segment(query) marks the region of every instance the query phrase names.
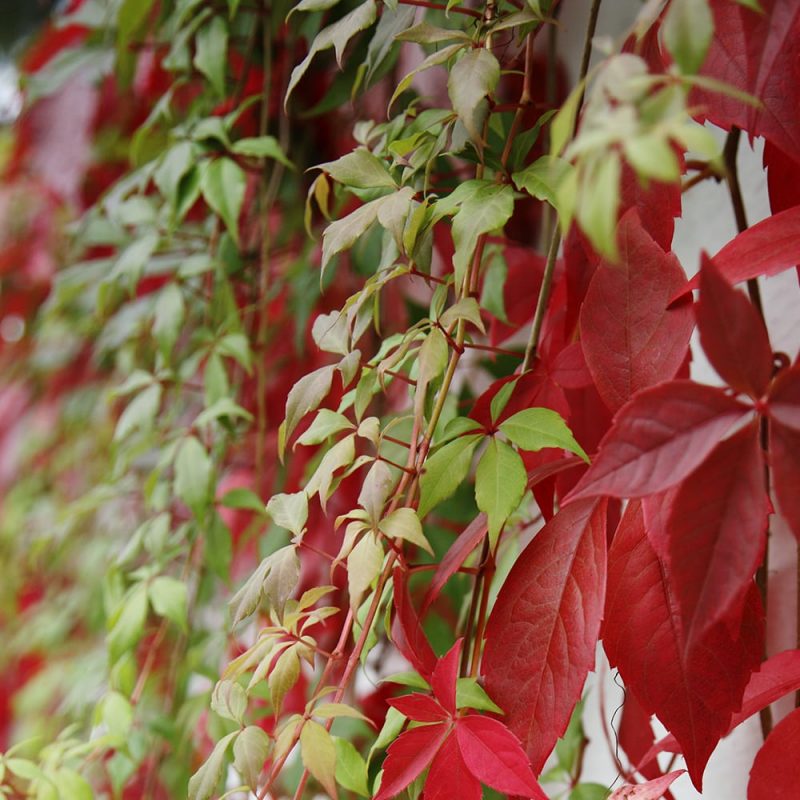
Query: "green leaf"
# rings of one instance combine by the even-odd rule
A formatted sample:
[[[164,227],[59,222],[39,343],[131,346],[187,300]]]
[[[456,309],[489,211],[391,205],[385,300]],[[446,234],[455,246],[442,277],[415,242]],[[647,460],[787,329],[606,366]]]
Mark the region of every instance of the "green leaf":
[[[328,10],[338,4],[342,0],[302,0],[294,6],[289,13],[287,20],[295,11],[300,11],[307,12]]]
[[[336,181],[346,186],[365,189],[372,188],[386,188],[397,189],[396,183],[383,162],[365,148],[360,147],[334,161],[322,163],[318,167],[326,172]]]
[[[247,709],[247,696],[244,689],[237,682],[229,680],[222,680],[217,682],[212,693],[211,702],[211,709],[223,718],[236,722],[241,725]]]
[[[181,141],[165,152],[154,175],[154,182],[164,197],[170,204],[174,212],[177,208],[178,202],[178,192],[181,181],[195,163],[196,156],[195,145],[188,141]]]
[[[179,447],[175,461],[174,474],[174,492],[189,508],[196,516],[201,516],[211,499],[211,485],[213,474],[213,468],[210,460],[204,448],[195,437],[191,436],[185,439]]]
[[[428,387],[432,381],[439,377],[444,371],[447,365],[449,351],[447,340],[439,328],[432,328],[420,347],[418,351],[417,360],[418,365],[417,382],[415,392],[415,413],[421,417],[423,411]]]
[[[344,430],[353,430],[355,426],[342,414],[326,409],[320,409],[308,429],[298,438],[297,443],[304,445],[319,445],[330,437]]]
[[[297,553],[297,548],[293,545],[288,545],[272,553],[266,560],[270,566],[265,578],[263,586],[264,595],[270,609],[275,609],[281,617],[287,601],[294,591],[299,579],[300,571],[300,563]]]
[[[664,43],[683,73],[694,74],[700,70],[707,54],[714,31],[714,19],[707,0],[672,0],[669,6],[661,27]]]
[[[123,0],[120,6],[117,15],[117,22],[118,40],[120,44],[124,46],[138,30],[150,13],[155,0]]]
[[[458,678],[456,693],[456,702],[457,708],[471,708],[486,711],[497,714],[504,714],[503,710],[496,704],[491,699],[483,687],[477,682],[475,678],[468,677]]]
[[[138,583],[128,592],[115,613],[110,620],[111,628],[107,638],[112,662],[117,660],[122,654],[135,646],[141,637],[143,632],[148,610],[147,593],[146,586],[142,583]]]
[[[459,40],[467,43],[471,41],[469,35],[464,31],[452,29],[447,29],[435,26],[425,22],[421,22],[396,35],[396,40],[401,41],[415,42],[421,44],[435,44],[447,41]]]
[[[625,157],[641,178],[667,182],[676,182],[680,177],[681,171],[678,159],[669,141],[657,132],[653,132],[628,138],[623,142]]]
[[[574,167],[567,160],[554,156],[543,156],[524,169],[513,174],[512,179],[517,188],[526,192],[537,199],[547,202],[554,208],[558,208],[558,190]]]
[[[336,747],[331,736],[323,726],[313,720],[306,720],[301,730],[300,738],[301,756],[303,764],[334,800],[338,796],[335,776],[336,768]]]
[[[226,93],[225,80],[227,60],[228,38],[228,26],[226,20],[220,15],[214,15],[211,20],[198,31],[196,38],[196,49],[193,61],[195,67],[206,77],[218,96],[223,97]]]
[[[404,507],[397,509],[380,521],[379,528],[389,539],[399,538],[417,545],[432,555],[433,551],[423,532],[422,526],[416,512],[412,509]]]
[[[125,408],[118,421],[114,435],[115,441],[121,441],[137,430],[149,430],[152,426],[161,404],[162,388],[160,384],[153,383],[137,395]]]
[[[233,145],[231,149],[233,153],[253,158],[268,158],[278,162],[290,169],[294,169],[294,166],[283,151],[277,139],[273,136],[265,135],[256,137],[247,137],[237,140]]]
[[[351,465],[355,458],[355,433],[346,436],[327,451],[307,484],[305,490],[309,498],[319,493],[320,502],[324,510],[328,499],[336,472]]]
[[[293,69],[285,95],[284,105],[286,106],[293,91],[307,70],[315,55],[324,50],[334,47],[337,64],[341,69],[344,49],[351,38],[360,31],[365,29],[373,24],[377,15],[377,10],[375,0],[367,0],[366,2],[352,10],[338,21],[320,31],[313,41],[308,53],[301,63]]]
[[[229,605],[233,613],[233,620],[232,624],[234,627],[240,622],[252,614],[258,607],[263,597],[263,584],[270,568],[269,559],[265,558],[231,599]]]
[[[441,316],[439,321],[444,328],[448,328],[457,321],[462,319],[472,324],[483,333],[485,333],[485,327],[481,315],[480,307],[477,301],[474,297],[465,297],[460,299],[453,305],[446,309]]]
[[[457,53],[464,49],[468,46],[467,43],[459,43],[445,47],[440,50],[429,55],[414,69],[403,78],[396,87],[388,105],[387,113],[392,106],[399,95],[409,87],[415,75],[430,68],[444,63]]]
[[[222,506],[228,508],[252,511],[260,515],[264,515],[266,513],[264,504],[260,497],[251,490],[244,487],[237,487],[228,491],[219,501]]]
[[[298,380],[291,389],[287,397],[285,418],[283,432],[283,443],[289,439],[297,425],[307,413],[317,408],[330,391],[333,376],[335,369],[334,365],[327,365],[311,372]],[[283,455],[283,446],[280,450],[281,459]]]
[[[342,703],[329,702],[320,704],[313,709],[312,714],[315,717],[326,720],[331,719],[341,718],[360,719],[358,720],[369,721],[366,716],[352,707]]]
[[[283,652],[273,666],[268,678],[268,685],[275,715],[280,713],[282,703],[286,695],[294,686],[300,676],[300,665],[297,653],[297,645],[290,647]]]
[[[364,595],[381,571],[384,558],[384,550],[381,541],[371,532],[367,532],[354,547],[347,558],[348,587],[351,607],[356,610],[359,606]]]
[[[242,777],[248,787],[252,790],[257,790],[260,774],[269,755],[272,745],[270,738],[263,729],[257,726],[247,726],[241,732],[235,742],[233,750],[234,756],[234,767]]]
[[[426,459],[424,470],[420,479],[420,500],[418,510],[419,517],[423,519],[431,509],[452,495],[467,476],[475,447],[482,436],[475,434],[460,437],[444,445]]]
[[[221,338],[216,345],[216,351],[221,354],[234,359],[250,374],[252,370],[253,355],[248,338],[242,333],[230,333]]]
[[[469,49],[453,66],[448,81],[448,92],[454,109],[479,152],[483,151],[483,128],[488,110],[487,96],[494,91],[500,76],[500,66],[494,55],[487,48]]]
[[[133,709],[128,699],[120,693],[115,691],[109,691],[102,699],[98,705],[96,714],[111,734],[117,737],[124,742],[130,731],[133,721]]]
[[[340,786],[361,796],[368,797],[370,793],[368,787],[368,776],[366,764],[364,760],[353,744],[346,740],[338,737],[333,737],[336,750],[336,762],[335,779]]]
[[[385,505],[394,487],[395,480],[391,470],[387,464],[380,460],[376,460],[371,467],[363,483],[358,499],[358,503],[364,510],[369,520],[376,522],[380,519]]]
[[[579,106],[586,83],[582,81],[573,88],[570,94],[552,120],[550,127],[550,152],[552,156],[560,156],[574,133]]]
[[[499,429],[515,444],[523,450],[534,451],[549,447],[561,448],[576,454],[589,463],[588,456],[574,438],[567,424],[557,412],[544,408],[529,408],[516,413],[500,424]]]
[[[236,730],[218,741],[209,757],[191,778],[188,787],[188,800],[211,800],[212,796],[216,793],[217,787],[222,777],[226,754],[231,742],[240,735],[240,731]]]
[[[462,284],[480,236],[502,228],[512,216],[514,207],[514,193],[510,186],[491,183],[481,187],[471,196],[464,201],[453,219],[452,232],[455,249],[453,263],[457,287]]]
[[[478,463],[476,474],[475,491],[476,501],[479,509],[487,514],[490,542],[495,543],[503,525],[512,512],[519,506],[527,486],[527,474],[521,458],[517,452],[507,444],[492,438]]]
[[[490,416],[493,423],[499,418],[507,405],[517,385],[517,379],[513,379],[503,384],[491,399],[490,406]]]
[[[304,490],[293,494],[280,493],[272,496],[266,506],[266,512],[276,525],[289,531],[298,536],[302,534],[308,518],[308,498]]]
[[[208,163],[202,173],[200,187],[204,198],[208,204],[222,219],[230,235],[238,245],[239,241],[238,223],[244,199],[246,187],[246,176],[241,167],[229,158],[221,157]]]
[[[74,770],[62,767],[53,773],[52,778],[53,782],[58,788],[58,796],[59,800],[94,800],[95,795],[90,784],[79,773]]]
[[[586,172],[582,174],[576,215],[581,227],[596,250],[610,261],[616,261],[618,253],[616,238],[616,229],[620,196],[621,164],[619,154],[615,152],[605,152],[591,160],[587,166]]]
[[[581,700],[576,705],[572,713],[568,727],[561,738],[556,742],[555,751],[559,765],[570,777],[574,776],[579,757],[584,743],[585,737],[582,725],[583,701]]]
[[[569,796],[569,800],[606,800],[610,793],[608,788],[603,785],[595,783],[581,783],[572,790]]]
[[[175,623],[184,633],[188,633],[187,588],[183,581],[167,576],[158,576],[149,585],[149,596],[150,602],[156,614]]]
[[[168,357],[177,341],[185,316],[185,307],[183,294],[178,286],[174,283],[170,283],[159,293],[155,308],[153,327],[153,332],[163,356]]]

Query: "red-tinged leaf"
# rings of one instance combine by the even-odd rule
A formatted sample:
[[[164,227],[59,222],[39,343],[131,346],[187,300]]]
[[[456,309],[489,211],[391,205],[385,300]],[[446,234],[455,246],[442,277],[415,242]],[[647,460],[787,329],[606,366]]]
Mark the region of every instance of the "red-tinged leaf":
[[[395,617],[392,627],[392,639],[400,652],[423,677],[429,677],[436,666],[437,659],[425,635],[413,605],[402,571],[398,568],[394,572],[393,576]]]
[[[525,753],[518,739],[500,721],[479,715],[468,715],[457,720],[455,733],[462,756],[467,767],[478,780],[502,793],[546,800],[546,796],[536,781]]]
[[[793,267],[800,262],[800,205],[767,218],[734,237],[712,259],[715,265],[729,283],[736,284],[762,275],[771,276]],[[699,286],[700,276],[698,273],[671,298],[673,302]]]
[[[430,763],[439,750],[450,730],[447,724],[426,725],[408,730],[402,734],[389,746],[386,759],[383,763],[383,776],[380,789],[374,800],[388,800],[398,794],[417,778]]]
[[[712,0],[715,28],[713,39],[701,71],[702,75],[721,81],[758,98],[760,105],[751,105],[726,93],[695,90],[690,96],[690,105],[704,107],[703,117],[726,129],[737,126],[747,131],[753,136],[763,136],[787,152],[797,152],[800,147],[800,123],[796,112],[800,96],[798,92],[798,64],[800,60],[800,5],[794,0],[758,0],[762,11],[756,11],[739,3],[731,4],[730,0]]]
[[[556,354],[548,366],[549,373],[552,380],[561,387],[567,389],[581,389],[592,384],[592,377],[587,365],[585,356],[580,342],[573,342],[565,347]]]
[[[540,771],[557,739],[565,730],[589,670],[593,667],[604,598],[606,557],[605,502],[581,501],[563,508],[535,537],[519,557],[502,587],[488,622],[483,667],[490,695],[504,709],[508,726],[521,740],[536,772]]]
[[[796,431],[800,431],[800,367],[795,366],[782,372],[775,381],[768,399],[768,414],[772,420]]]
[[[699,641],[717,622],[740,619],[742,606],[765,548],[769,506],[764,486],[764,470],[757,422],[753,422],[717,446],[708,458],[678,486],[671,498],[665,528],[660,534],[666,537],[666,547],[655,545],[656,552],[665,553],[673,590],[680,609],[687,646]]]
[[[439,660],[431,676],[431,687],[434,695],[442,706],[449,714],[454,715],[456,711],[456,690],[463,639],[458,639],[448,653]]]
[[[603,494],[618,497],[637,497],[661,491],[678,483],[701,463],[731,426],[752,409],[715,388],[688,381],[672,381],[640,392],[617,413],[611,429],[602,440],[594,462],[566,501]]]
[[[670,588],[670,577],[647,536],[640,501],[630,501],[609,550],[609,576],[603,639],[610,662],[618,668],[628,689],[636,696],[646,713],[655,713],[681,745],[693,783],[700,791],[705,764],[720,738],[726,733],[733,712],[739,708],[750,675],[758,665],[763,646],[763,616],[755,587],[751,589],[739,627],[732,633],[729,625],[717,624],[696,647],[688,650],[681,625],[679,608]]]
[[[488,527],[486,514],[480,513],[456,539],[450,547],[437,567],[428,589],[422,605],[421,614],[423,615],[439,595],[442,589],[447,582],[461,567],[469,556],[482,541],[486,535]]]
[[[636,211],[631,209],[620,221],[618,231],[619,262],[615,264],[601,263],[594,273],[580,315],[581,340],[588,367],[601,396],[612,411],[620,409],[637,391],[673,378],[685,358],[694,322],[691,307],[686,303],[667,309],[671,297],[686,281],[685,274],[674,255],[664,252],[644,229]]]
[[[644,711],[634,694],[626,693],[619,730],[619,743],[631,763],[646,778],[653,779],[661,775],[657,760],[653,757],[642,763],[643,758],[654,745],[654,735],[651,723],[651,715]]]
[[[389,705],[395,708],[411,720],[422,722],[440,722],[448,718],[448,712],[432,697],[419,693],[413,693],[399,697],[391,698],[387,701]]]
[[[800,162],[794,157],[786,153],[768,141],[764,146],[763,159],[763,165],[767,172],[767,179],[770,207],[773,214],[778,213],[794,206],[800,205]]]
[[[774,728],[757,754],[750,772],[747,796],[748,800],[773,800],[796,797],[800,783],[800,762],[798,746],[800,742],[800,709],[795,709]]]
[[[456,798],[460,800],[480,800],[482,796],[482,789],[481,784],[468,769],[463,758],[455,735],[451,734],[445,741],[433,761],[425,783],[424,794],[424,800],[452,800]]]
[[[747,719],[786,695],[800,689],[800,650],[787,650],[772,657],[762,664],[758,671],[753,673],[745,690],[741,709],[732,716],[726,736]],[[672,734],[657,741],[640,759],[640,763],[650,763],[661,752],[680,753],[680,747]]]
[[[685,773],[685,770],[677,770],[642,784],[634,785],[626,784],[616,789],[607,800],[660,800],[671,785],[678,777]]]
[[[800,540],[800,432],[773,420],[769,426],[769,452],[772,483],[780,513],[798,540]]]
[[[751,302],[724,279],[714,264],[707,256],[703,255],[700,276],[700,298],[697,307],[697,319],[702,347],[714,369],[736,391],[759,399],[766,390],[772,375],[773,359],[768,334],[761,318]]]

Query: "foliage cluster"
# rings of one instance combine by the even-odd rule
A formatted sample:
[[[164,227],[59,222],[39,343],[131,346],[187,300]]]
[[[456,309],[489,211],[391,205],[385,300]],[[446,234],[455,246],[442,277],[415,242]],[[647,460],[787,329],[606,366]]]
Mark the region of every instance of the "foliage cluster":
[[[577,77],[571,83],[557,53],[560,30],[576,20],[572,0],[380,0],[73,0],[23,57],[28,110],[0,142],[0,409],[0,625],[0,797],[58,799],[275,797],[458,798],[660,798],[681,775],[660,753],[681,757],[696,788],[719,740],[757,713],[766,739],[752,766],[748,800],[794,796],[799,779],[800,709],[773,725],[770,704],[800,688],[800,650],[765,652],[770,521],[778,514],[800,540],[800,365],[795,354],[773,353],[758,281],[800,264],[800,7],[795,0],[676,0],[646,3],[616,41],[593,41],[600,1],[592,0]],[[600,643],[627,687],[616,765],[625,784],[615,790],[582,780],[585,745],[581,698]],[[704,180],[718,183],[721,202],[730,197],[739,233],[689,279],[671,248],[682,195]],[[735,168],[741,133],[764,138],[772,216],[749,228]],[[720,384],[692,381],[690,340],[694,330]],[[728,132],[723,148],[705,120]],[[669,732],[656,742],[652,716]]]

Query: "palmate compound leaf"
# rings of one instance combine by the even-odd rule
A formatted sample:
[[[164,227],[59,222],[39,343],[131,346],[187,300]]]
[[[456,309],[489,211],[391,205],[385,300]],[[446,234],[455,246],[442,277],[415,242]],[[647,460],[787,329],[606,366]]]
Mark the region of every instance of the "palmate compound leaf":
[[[798,759],[798,742],[800,742],[800,709],[795,709],[774,728],[757,754],[750,773],[747,796],[748,800],[770,800],[795,796],[800,785],[800,759]]]
[[[665,490],[678,483],[700,464],[734,423],[752,411],[750,407],[730,397],[719,389],[685,380],[664,383],[637,393],[615,416],[613,425],[601,442],[594,461],[566,501],[600,495],[619,497],[638,497]]]
[[[557,740],[566,728],[588,672],[593,667],[605,592],[606,556],[606,503],[584,500],[566,505],[534,538],[517,560],[501,589],[488,622],[483,667],[488,693],[506,712],[504,720],[523,744],[535,772],[539,772]]]
[[[764,394],[772,376],[773,358],[766,327],[752,303],[740,292],[736,290],[725,280],[713,261],[703,255],[700,276],[700,298],[697,307],[697,317],[702,347],[717,373],[737,392],[745,393],[756,399]]]
[[[680,743],[693,783],[700,791],[706,762],[720,739],[727,731],[732,714],[738,709],[751,674],[758,666],[763,648],[763,615],[755,586],[751,589],[740,620],[731,619],[714,627],[697,645],[689,649],[680,623],[680,611],[673,595],[666,566],[658,557],[648,537],[640,500],[633,500],[628,505],[616,532],[609,553],[608,586],[603,633],[603,643],[611,664],[618,668],[627,688],[633,693],[646,713],[654,713]]]
[[[617,229],[619,260],[615,263],[602,262],[594,272],[580,314],[581,343],[587,364],[599,393],[611,411],[616,412],[638,391],[673,378],[685,359],[694,322],[690,303],[683,303],[671,309],[667,307],[673,295],[685,282],[685,273],[673,254],[664,252],[643,227],[636,209],[632,209],[624,215]]]

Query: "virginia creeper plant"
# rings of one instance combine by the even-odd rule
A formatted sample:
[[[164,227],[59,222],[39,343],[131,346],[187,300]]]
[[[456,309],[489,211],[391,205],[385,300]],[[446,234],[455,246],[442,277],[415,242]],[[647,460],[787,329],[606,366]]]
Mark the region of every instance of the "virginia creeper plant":
[[[1,566],[0,798],[363,798],[418,800],[661,798],[690,781],[701,792],[706,764],[721,739],[757,714],[764,740],[741,798],[792,798],[800,782],[800,709],[773,719],[771,704],[800,690],[800,650],[767,651],[770,536],[777,518],[800,540],[800,361],[771,344],[759,280],[800,265],[800,7],[795,0],[628,0],[636,21],[612,38],[596,38],[600,0],[582,21],[570,0],[73,0],[21,57],[27,110],[0,141],[0,398]],[[584,780],[586,679],[601,649],[626,688],[622,716],[604,720],[618,781],[604,785]],[[714,185],[740,233],[699,264],[681,264],[671,248],[684,194],[703,181]],[[735,164],[743,135],[762,139],[772,216],[749,226]],[[691,348],[701,348],[720,379],[713,386],[691,379]],[[584,41],[571,75],[558,38],[579,23]]]

